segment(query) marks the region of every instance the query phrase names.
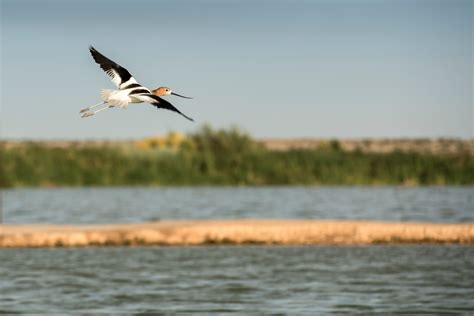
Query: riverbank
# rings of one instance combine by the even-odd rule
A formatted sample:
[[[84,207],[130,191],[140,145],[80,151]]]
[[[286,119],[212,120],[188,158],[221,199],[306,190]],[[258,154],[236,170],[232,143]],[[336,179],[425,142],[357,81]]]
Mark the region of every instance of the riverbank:
[[[22,224],[16,225],[8,224],[0,225],[0,247],[58,247],[159,245],[175,246],[219,244],[233,244],[237,245],[258,244],[291,245],[361,245],[380,244],[433,243],[474,244],[474,223],[461,224],[400,222],[313,220],[201,220],[183,221],[162,221],[145,223],[98,225],[62,225]]]
[[[413,151],[409,148],[424,148],[421,143],[415,142],[398,147],[389,142],[374,147],[370,141],[351,144],[337,141],[289,143],[275,141],[266,145],[235,129],[219,130],[204,127],[195,133],[182,136],[171,134],[165,137],[145,139],[137,142],[104,144],[96,143],[47,144],[43,143],[0,143],[0,187],[6,188],[19,187],[92,186],[149,186],[248,185],[258,186],[267,185],[399,185],[410,186],[433,185],[474,185],[474,156],[462,146],[454,153],[436,154],[428,150]],[[432,148],[457,148],[457,144],[449,147],[449,140],[447,144],[440,143]]]

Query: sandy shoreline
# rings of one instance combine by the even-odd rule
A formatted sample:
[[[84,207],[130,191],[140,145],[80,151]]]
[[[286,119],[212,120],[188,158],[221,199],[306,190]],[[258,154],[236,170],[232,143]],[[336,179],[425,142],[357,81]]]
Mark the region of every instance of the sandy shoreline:
[[[417,243],[435,243],[474,244],[474,223],[459,224],[363,221],[303,220],[203,220],[187,221],[183,220],[128,224],[92,225],[37,225],[33,224],[23,225],[0,225],[0,247],[70,247],[93,246],[150,245],[185,245],[230,244],[242,245],[247,244],[304,245],[347,245]]]

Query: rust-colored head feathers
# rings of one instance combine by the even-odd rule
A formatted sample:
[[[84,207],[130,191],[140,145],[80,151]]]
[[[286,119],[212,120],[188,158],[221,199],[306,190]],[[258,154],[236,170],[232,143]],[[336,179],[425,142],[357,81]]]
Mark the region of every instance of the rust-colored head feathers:
[[[159,88],[152,90],[152,93],[157,96],[162,96],[169,95],[173,92],[172,91],[170,88],[166,87],[159,87]]]
[[[192,99],[191,97],[187,97],[173,92],[170,88],[166,87],[160,87],[153,90],[152,89],[152,94],[157,95],[155,96],[160,96],[173,95],[188,99]]]

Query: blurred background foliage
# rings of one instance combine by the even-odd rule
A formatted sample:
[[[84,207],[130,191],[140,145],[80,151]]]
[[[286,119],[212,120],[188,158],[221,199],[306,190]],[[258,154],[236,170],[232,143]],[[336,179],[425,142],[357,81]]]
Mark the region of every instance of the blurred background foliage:
[[[382,153],[343,150],[337,140],[328,141],[326,146],[304,149],[270,150],[237,128],[215,130],[208,126],[204,126],[194,133],[187,135],[172,132],[164,136],[158,136],[121,144],[71,144],[67,146],[52,146],[38,142],[23,142],[17,146],[6,146],[4,142],[0,147],[0,187],[36,186],[103,186],[126,185],[448,185],[474,185],[474,156],[468,153],[442,154],[397,151]]]

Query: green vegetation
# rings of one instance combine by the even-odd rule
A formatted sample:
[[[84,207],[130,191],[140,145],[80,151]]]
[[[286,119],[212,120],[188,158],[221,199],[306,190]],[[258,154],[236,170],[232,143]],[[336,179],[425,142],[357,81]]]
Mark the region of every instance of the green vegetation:
[[[385,154],[342,151],[337,141],[330,141],[326,147],[315,149],[292,149],[285,151],[271,151],[236,129],[214,131],[208,127],[204,127],[196,133],[181,138],[171,134],[170,139],[152,142],[142,141],[124,146],[71,145],[64,147],[54,147],[39,143],[25,143],[15,146],[0,145],[0,187],[35,186],[149,185],[291,185],[295,184],[312,185],[383,185],[387,184],[420,185],[443,185],[447,184],[466,185],[474,185],[474,157],[470,154],[446,155],[394,152]]]

